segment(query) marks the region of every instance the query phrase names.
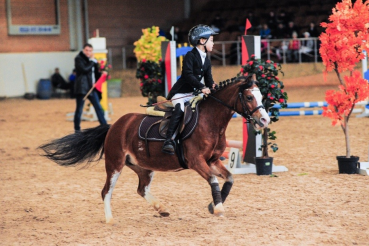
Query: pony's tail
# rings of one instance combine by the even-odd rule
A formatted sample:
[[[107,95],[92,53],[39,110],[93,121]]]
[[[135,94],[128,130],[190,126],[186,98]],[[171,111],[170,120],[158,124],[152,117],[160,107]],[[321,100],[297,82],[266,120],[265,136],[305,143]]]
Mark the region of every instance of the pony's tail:
[[[62,166],[75,166],[86,161],[87,159],[87,164],[90,164],[91,162],[100,160],[102,158],[104,142],[108,131],[110,129],[110,125],[100,125],[100,126],[83,130],[83,131],[68,135],[62,138],[54,140],[38,147],[46,153],[41,155],[44,156]],[[94,157],[100,152],[100,157],[94,160]]]

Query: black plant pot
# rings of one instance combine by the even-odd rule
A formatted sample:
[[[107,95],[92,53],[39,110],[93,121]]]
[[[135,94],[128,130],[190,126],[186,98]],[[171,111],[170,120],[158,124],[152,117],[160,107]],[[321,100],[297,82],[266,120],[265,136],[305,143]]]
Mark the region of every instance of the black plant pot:
[[[336,156],[337,162],[338,160],[339,173],[342,174],[354,174],[358,173],[359,157],[355,156],[351,156],[350,158],[346,158],[346,156]]]
[[[256,173],[258,175],[271,175],[272,173],[272,171],[273,157],[269,157],[265,158],[261,157],[255,157]]]

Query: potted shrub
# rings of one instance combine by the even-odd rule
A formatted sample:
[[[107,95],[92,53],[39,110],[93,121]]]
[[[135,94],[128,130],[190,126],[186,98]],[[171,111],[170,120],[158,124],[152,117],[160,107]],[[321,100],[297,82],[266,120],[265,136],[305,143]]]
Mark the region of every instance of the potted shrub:
[[[261,93],[263,97],[262,102],[266,111],[270,114],[271,123],[279,121],[279,108],[273,106],[280,103],[280,108],[284,108],[287,107],[287,101],[288,97],[286,92],[283,91],[284,86],[277,76],[279,72],[283,73],[281,69],[281,65],[270,60],[256,59],[254,55],[252,55],[245,65],[242,66],[238,76],[246,76],[250,74],[255,74]],[[276,138],[276,131],[271,131],[269,127],[265,127],[262,131],[262,140],[261,148],[262,152],[262,157],[255,157],[255,162],[258,175],[270,175],[272,172],[272,168],[273,158],[268,155],[269,146],[274,153],[278,150],[278,146],[274,141]]]
[[[136,73],[136,78],[140,78],[140,88],[142,96],[149,98],[147,104],[150,105],[157,102],[157,96],[164,96],[164,89],[163,76],[161,70],[160,64],[156,62],[152,61],[147,61],[144,58],[138,65]]]
[[[323,116],[328,117],[332,119],[332,125],[340,125],[345,136],[346,150],[346,155],[336,157],[339,168],[339,173],[345,173],[352,174],[357,173],[358,156],[352,156],[351,154],[348,123],[352,112],[357,102],[364,100],[369,96],[369,85],[367,80],[363,79],[360,72],[354,70],[355,65],[364,58],[363,49],[369,50],[369,1],[362,2],[362,0],[357,0],[354,5],[348,0],[344,0],[336,5],[331,16],[329,18],[330,23],[321,23],[322,27],[326,28],[319,38],[321,42],[320,53],[325,67],[325,74],[330,71],[335,71],[340,85],[337,91],[331,90],[327,90],[325,98],[329,106],[323,108]],[[349,76],[346,76],[342,79],[341,73],[345,71],[350,71]]]
[[[133,43],[135,46],[134,50],[138,63],[136,73],[136,78],[140,79],[140,88],[141,92],[144,97],[148,97],[148,104],[156,103],[158,95],[164,95],[164,91],[163,76],[161,64],[161,42],[166,40],[164,36],[159,36],[159,27],[153,25],[153,27],[144,29],[142,30],[143,34],[140,39]]]

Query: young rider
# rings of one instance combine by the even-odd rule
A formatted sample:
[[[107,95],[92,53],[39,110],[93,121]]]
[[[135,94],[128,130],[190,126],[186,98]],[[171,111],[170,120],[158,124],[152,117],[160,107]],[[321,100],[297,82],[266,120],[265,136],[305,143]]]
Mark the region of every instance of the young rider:
[[[189,32],[188,36],[189,42],[194,48],[186,54],[184,58],[181,76],[169,92],[167,99],[171,99],[174,106],[174,111],[171,117],[166,135],[166,139],[163,145],[162,152],[173,155],[175,151],[175,145],[173,136],[184,113],[184,104],[192,99],[194,90],[200,90],[204,94],[210,94],[210,89],[215,87],[211,72],[211,65],[210,61],[207,57],[207,52],[211,52],[213,48],[213,36],[217,34],[213,29],[208,26],[199,24],[201,25],[194,26]]]

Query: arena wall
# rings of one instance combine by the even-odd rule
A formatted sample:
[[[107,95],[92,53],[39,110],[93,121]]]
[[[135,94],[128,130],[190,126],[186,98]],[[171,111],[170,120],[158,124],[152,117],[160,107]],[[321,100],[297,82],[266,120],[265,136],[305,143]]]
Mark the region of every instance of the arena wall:
[[[43,52],[70,51],[69,39],[68,12],[67,0],[60,0],[60,17],[61,31],[60,35],[8,35],[6,4],[6,0],[0,0],[0,53],[25,52]],[[32,16],[32,18],[29,17],[28,8],[20,8],[16,12],[11,10],[16,15],[13,19],[13,24],[29,24],[31,25],[47,23],[51,21],[46,15],[39,15],[35,12]],[[24,3],[24,0],[13,0],[10,2],[14,5]],[[45,6],[45,12],[50,10],[50,6]],[[27,0],[28,3],[37,2],[37,0]]]
[[[49,78],[53,72],[55,67],[59,67],[65,78],[72,70],[74,64],[73,60],[76,54],[75,47],[71,47],[70,36],[68,4],[72,1],[64,0],[59,0],[61,29],[59,35],[8,35],[6,0],[0,0],[0,96],[15,97],[24,95],[26,91],[21,63],[25,64],[26,76],[29,92],[35,92],[38,81],[42,78]],[[176,22],[184,19],[184,0],[177,1],[161,0],[138,2],[123,0],[112,0],[107,3],[96,0],[87,0],[89,37],[93,36],[95,30],[99,29],[100,36],[107,37],[107,47],[120,50],[125,45],[130,45],[141,36],[141,29],[154,25],[160,26],[167,31]],[[49,0],[15,0],[11,0],[13,24],[27,24],[34,25],[53,24],[55,20],[55,14],[46,14],[52,7]],[[192,11],[196,11],[209,0],[200,0],[192,4]],[[82,29],[85,28],[84,9],[82,5],[79,15],[82,19]],[[85,31],[82,30],[80,35],[85,38]],[[34,9],[30,7],[38,6]],[[45,5],[45,9],[41,8]]]
[[[54,72],[55,67],[59,67],[61,74],[66,80],[71,73],[74,67],[74,58],[78,52],[43,52],[41,53],[10,53],[0,54],[0,97],[15,97],[22,96],[27,92],[32,93],[36,93],[37,84],[40,79],[49,79]],[[23,75],[22,63],[24,66],[24,73]],[[26,81],[27,82],[28,92],[26,88]]]
[[[185,0],[174,1],[168,0],[142,1],[137,2],[126,0],[111,0],[107,2],[96,0],[89,0],[87,8],[88,12],[88,31],[89,37],[92,37],[96,29],[99,29],[100,36],[107,38],[107,44],[108,48],[122,47],[126,45],[132,45],[142,34],[141,30],[154,25],[159,26],[167,32],[174,23],[184,20],[184,4]],[[61,30],[60,35],[8,35],[6,0],[0,0],[0,53],[25,52],[46,52],[67,51],[71,50],[70,44],[68,0],[59,0]],[[55,16],[52,14],[47,14],[50,10],[49,0],[43,0],[45,3],[39,0],[11,0],[13,21],[13,24],[28,24],[32,25],[53,24]],[[199,0],[191,4],[192,11],[196,11],[202,7],[208,0]],[[81,12],[83,29],[85,27],[84,18],[84,7],[82,3]],[[28,7],[36,5],[37,9]],[[85,31],[81,34],[85,37]]]

